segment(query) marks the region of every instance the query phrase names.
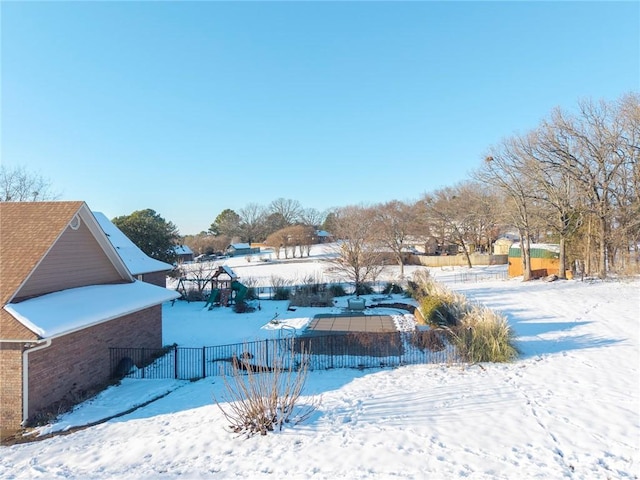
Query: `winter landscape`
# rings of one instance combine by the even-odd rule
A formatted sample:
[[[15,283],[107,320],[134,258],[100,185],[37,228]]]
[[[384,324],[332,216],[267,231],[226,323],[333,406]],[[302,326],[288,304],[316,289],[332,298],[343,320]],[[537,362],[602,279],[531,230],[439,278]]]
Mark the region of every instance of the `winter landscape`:
[[[438,479],[461,478],[484,479],[636,479],[640,474],[640,348],[639,343],[640,279],[541,281],[522,282],[520,278],[498,279],[507,266],[429,269],[432,276],[469,299],[504,313],[514,330],[521,356],[510,364],[452,364],[409,366],[392,369],[310,371],[301,401],[320,400],[312,416],[299,425],[287,425],[282,431],[246,438],[229,432],[225,418],[213,399],[224,397],[224,384],[218,376],[196,381],[126,379],[32,434],[36,441],[0,448],[0,477],[7,479],[225,479],[236,478],[263,479]],[[288,312],[287,302],[261,301],[259,312],[238,314],[228,307],[204,308],[204,302],[164,304],[164,343],[185,346],[219,345],[268,337],[277,333],[269,322],[277,313],[282,325],[302,328],[319,309],[303,308]],[[314,245],[309,258],[284,261],[250,262],[240,258],[223,260],[241,277],[264,285],[272,275],[296,279],[325,272],[327,250]],[[389,280],[397,279],[398,269],[390,266],[383,274]],[[424,267],[406,266],[405,275]]]

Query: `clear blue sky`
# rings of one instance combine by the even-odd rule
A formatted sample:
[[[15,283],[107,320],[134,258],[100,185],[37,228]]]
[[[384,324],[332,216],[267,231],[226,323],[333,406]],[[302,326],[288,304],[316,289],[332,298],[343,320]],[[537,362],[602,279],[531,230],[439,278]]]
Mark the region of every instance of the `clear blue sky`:
[[[468,179],[490,146],[506,137],[533,129],[557,106],[570,110],[583,98],[614,100],[627,92],[640,90],[640,2],[13,2],[1,1],[1,161],[7,166],[22,166],[45,177],[64,200],[81,200],[111,218],[149,207],[177,225],[182,235],[204,231],[226,207],[237,211],[251,203],[267,204],[280,197],[299,201],[306,208],[325,209],[353,204],[373,204],[390,200],[415,201],[427,192]]]

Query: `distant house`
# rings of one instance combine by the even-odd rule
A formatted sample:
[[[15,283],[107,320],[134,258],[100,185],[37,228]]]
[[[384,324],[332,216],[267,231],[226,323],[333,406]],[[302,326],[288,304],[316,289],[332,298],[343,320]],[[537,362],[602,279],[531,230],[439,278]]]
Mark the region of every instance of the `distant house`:
[[[109,240],[127,267],[129,271],[136,279],[162,287],[166,287],[166,275],[173,269],[172,265],[152,258],[148,256],[138,247],[102,213],[98,212],[92,212]]]
[[[508,255],[510,247],[515,242],[512,238],[505,236],[499,238],[494,242],[493,247],[493,255]]]
[[[250,244],[246,243],[235,243],[230,245],[225,249],[225,253],[230,256],[236,256],[254,254],[260,252],[260,248],[252,248]]]
[[[155,349],[162,347],[162,303],[179,297],[177,292],[135,279],[130,270],[136,262],[112,243],[95,216],[84,202],[0,202],[0,385],[0,436],[32,423],[58,408],[69,406],[93,390],[103,387],[111,378],[109,347],[140,347]]]
[[[194,260],[194,252],[186,245],[177,245],[173,248],[177,256],[177,260],[181,262],[190,262]]]
[[[332,234],[324,230],[316,230],[315,234],[317,239],[318,243],[326,243],[333,242],[334,238]]]

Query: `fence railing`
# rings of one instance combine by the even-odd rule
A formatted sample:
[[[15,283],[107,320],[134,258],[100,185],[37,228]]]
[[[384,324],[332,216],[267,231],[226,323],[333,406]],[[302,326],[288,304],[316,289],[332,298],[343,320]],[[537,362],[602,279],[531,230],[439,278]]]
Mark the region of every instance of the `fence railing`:
[[[475,283],[487,281],[502,280],[508,280],[508,273],[505,269],[505,271],[493,272],[466,272],[456,273],[454,277],[454,283]]]
[[[323,370],[337,368],[369,368],[392,367],[413,364],[430,364],[457,363],[461,361],[455,347],[450,343],[441,331],[417,331],[411,332],[371,333],[357,333],[341,335],[290,337],[200,348],[173,346],[157,350],[145,348],[110,348],[111,375],[118,378],[183,379],[197,379],[212,376],[234,374],[234,365],[243,368],[268,369],[297,367],[304,362],[310,370]]]

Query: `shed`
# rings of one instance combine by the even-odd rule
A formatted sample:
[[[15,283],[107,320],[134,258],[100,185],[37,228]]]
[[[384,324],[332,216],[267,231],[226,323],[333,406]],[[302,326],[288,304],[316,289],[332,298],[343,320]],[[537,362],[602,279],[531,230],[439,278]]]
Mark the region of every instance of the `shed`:
[[[558,244],[539,244],[535,243],[530,246],[531,269],[533,277],[537,278],[559,273],[559,257],[560,249]],[[509,248],[508,261],[508,277],[515,277],[523,275],[522,255],[520,243],[515,243]]]

